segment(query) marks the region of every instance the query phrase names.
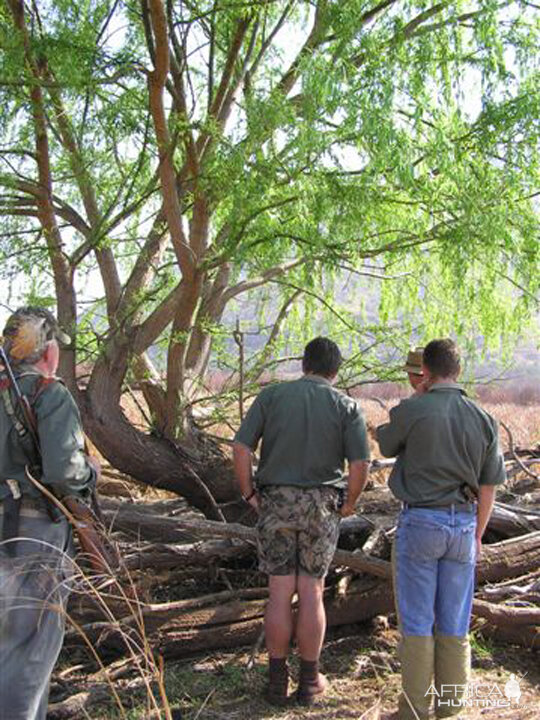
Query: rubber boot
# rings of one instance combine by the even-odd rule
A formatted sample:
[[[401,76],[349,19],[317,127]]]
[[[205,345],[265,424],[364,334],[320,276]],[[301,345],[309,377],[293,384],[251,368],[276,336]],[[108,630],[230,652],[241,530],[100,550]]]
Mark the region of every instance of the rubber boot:
[[[297,703],[304,705],[310,705],[314,703],[316,699],[321,697],[325,692],[328,685],[328,682],[325,676],[319,672],[319,661],[307,661],[301,659],[299,682],[297,692]]]
[[[286,658],[269,658],[268,675],[268,682],[264,694],[265,698],[271,705],[282,706],[286,705],[288,697],[288,680],[289,678]]]

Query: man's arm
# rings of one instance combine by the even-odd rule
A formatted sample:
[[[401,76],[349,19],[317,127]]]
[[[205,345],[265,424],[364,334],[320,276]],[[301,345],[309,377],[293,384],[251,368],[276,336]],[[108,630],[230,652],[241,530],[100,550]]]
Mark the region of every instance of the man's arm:
[[[481,541],[486,528],[494,506],[496,489],[496,485],[481,485],[479,488],[478,498],[477,519],[476,539],[477,545],[477,555],[480,556],[482,544]]]
[[[254,509],[258,511],[259,505],[259,501],[257,496],[254,492],[252,465],[252,452],[250,448],[239,442],[233,443],[233,458],[235,475],[241,494]]]
[[[65,386],[58,381],[49,385],[38,397],[35,406],[42,457],[43,483],[52,487],[60,499],[67,495],[85,495],[92,487],[95,482],[96,470],[86,457],[84,451],[84,438],[80,414],[73,398]]]
[[[233,460],[236,479],[243,497],[257,512],[259,505],[258,498],[255,492],[253,481],[252,460],[252,454],[257,447],[265,426],[265,404],[264,399],[273,391],[268,387],[257,396],[249,409],[235,436],[233,444]]]
[[[481,540],[490,518],[494,506],[496,490],[496,486],[504,483],[506,479],[506,473],[504,463],[504,458],[498,440],[498,429],[495,421],[490,417],[493,433],[479,477],[479,483],[476,538],[477,542],[477,554],[480,555],[481,551]]]
[[[390,410],[390,422],[376,427],[376,436],[382,455],[386,457],[393,457],[398,455],[405,445],[408,424],[405,421],[403,405],[408,401],[403,401],[398,405]]]
[[[357,460],[349,464],[349,469],[347,493],[345,501],[341,509],[341,514],[343,518],[354,514],[357,500],[360,494],[363,490],[368,480],[369,466],[369,461],[365,460]]]

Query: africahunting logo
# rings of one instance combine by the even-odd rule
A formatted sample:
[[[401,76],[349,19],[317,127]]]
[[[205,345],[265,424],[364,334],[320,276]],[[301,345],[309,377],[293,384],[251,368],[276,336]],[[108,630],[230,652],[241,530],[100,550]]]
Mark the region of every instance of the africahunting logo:
[[[473,683],[466,685],[443,684],[438,688],[432,684],[425,695],[437,698],[438,707],[455,708],[501,708],[515,706],[520,703],[521,693],[520,683],[514,674],[511,674],[509,680],[502,686],[497,683]]]

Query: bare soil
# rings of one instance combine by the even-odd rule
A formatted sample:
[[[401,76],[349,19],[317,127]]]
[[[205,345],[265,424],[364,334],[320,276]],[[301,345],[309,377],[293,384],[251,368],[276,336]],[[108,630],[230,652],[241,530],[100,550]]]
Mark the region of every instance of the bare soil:
[[[248,647],[234,652],[200,656],[178,663],[171,664],[166,670],[166,688],[175,717],[184,720],[290,720],[298,718],[310,718],[322,720],[377,720],[382,712],[395,710],[400,689],[399,662],[397,658],[398,631],[384,618],[378,618],[372,623],[342,628],[327,639],[322,658],[322,668],[331,683],[326,697],[310,709],[296,705],[293,698],[290,705],[282,709],[271,707],[262,697],[266,674],[266,655],[261,651],[254,656]],[[538,720],[540,716],[540,665],[538,652],[510,646],[504,647],[480,640],[472,634],[473,662],[472,682],[475,689],[470,708],[462,711],[459,717],[469,720]],[[519,701],[510,704],[504,694],[504,687],[513,674],[518,681],[522,692]],[[128,713],[129,720],[145,720],[151,717],[134,697],[134,708]],[[105,711],[95,715],[91,720],[109,720],[119,717],[114,710]],[[290,693],[294,691],[298,663],[292,656]],[[486,697],[493,706],[485,707]],[[253,667],[247,669],[251,658]]]

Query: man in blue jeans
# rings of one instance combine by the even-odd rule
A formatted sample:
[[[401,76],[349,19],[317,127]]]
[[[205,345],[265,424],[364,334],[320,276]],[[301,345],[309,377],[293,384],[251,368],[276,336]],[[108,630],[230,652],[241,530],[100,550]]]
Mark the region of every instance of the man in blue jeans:
[[[391,716],[400,720],[423,720],[429,717],[431,703],[435,698],[435,713],[438,718],[451,717],[459,712],[469,678],[470,652],[468,633],[473,598],[475,562],[481,549],[481,540],[493,507],[496,486],[505,481],[504,461],[499,448],[497,427],[493,418],[470,400],[456,381],[460,371],[460,356],[452,339],[432,340],[423,350],[424,392],[403,401],[390,411],[390,422],[377,428],[377,436],[382,454],[388,457],[399,455],[400,460],[388,483],[394,495],[404,503],[397,529],[394,558],[394,587],[401,635],[402,692],[398,712]]]

